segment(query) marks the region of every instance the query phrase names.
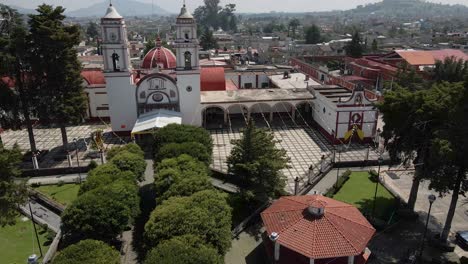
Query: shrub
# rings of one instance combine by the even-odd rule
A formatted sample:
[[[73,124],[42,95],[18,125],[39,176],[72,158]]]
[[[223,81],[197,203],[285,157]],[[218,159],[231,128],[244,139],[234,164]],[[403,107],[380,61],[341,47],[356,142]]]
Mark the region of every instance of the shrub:
[[[64,185],[65,184],[63,180],[59,180],[61,181],[58,181],[57,186],[59,186],[59,187]]]
[[[203,145],[197,142],[185,142],[183,143],[169,143],[162,146],[159,150],[155,157],[155,161],[158,162],[162,161],[164,159],[177,157],[183,154],[187,154],[200,161],[204,163],[208,166],[211,162],[212,157],[208,152],[206,146]]]
[[[118,251],[106,244],[100,241],[92,240],[88,240],[81,241],[77,244],[71,245],[59,252],[52,262],[54,264],[74,264],[78,263],[95,264],[120,264],[120,256]]]
[[[136,183],[137,179],[134,173],[130,171],[122,171],[115,166],[116,165],[110,163],[98,166],[96,169],[90,171],[86,181],[81,184],[80,189],[78,195],[80,195],[88,191],[104,186],[108,185],[112,183],[117,180],[122,179],[132,182]]]
[[[115,146],[108,151],[107,154],[107,159],[109,160],[111,159],[118,154],[125,151],[135,154],[136,154],[144,158],[144,154],[143,150],[136,144],[134,143],[130,143],[122,146]]]
[[[369,170],[369,177],[372,182],[377,182],[379,178],[379,176],[377,172],[378,171],[376,171],[372,169],[373,170]]]
[[[154,210],[145,226],[145,237],[150,246],[154,246],[165,240],[170,239],[176,236],[187,235],[194,235],[207,242],[207,244],[216,248],[219,254],[224,255],[231,245],[231,209],[226,200],[226,195],[214,190],[207,190],[198,192],[189,197],[172,197],[165,201]]]
[[[212,140],[211,136],[208,131],[203,128],[187,125],[170,124],[160,129],[154,134],[155,142],[154,149],[156,155],[162,146],[166,144],[173,143],[197,142],[206,147],[207,152],[211,157],[213,148],[212,144]]]
[[[186,235],[182,236],[178,236],[162,242],[148,254],[143,264],[181,264],[179,263],[188,264],[219,264],[224,263],[221,257],[214,248],[206,245],[204,243],[200,238],[192,235]]]
[[[95,160],[91,160],[91,161],[88,166],[90,170],[94,169],[99,166],[98,165],[98,164]]]
[[[146,169],[147,164],[143,157],[137,154],[132,153],[130,152],[124,151],[115,155],[110,161],[113,164],[119,169],[122,171],[129,171],[133,172],[136,176],[137,180],[142,181],[143,181],[144,177],[144,173]]]
[[[124,180],[119,180],[111,184],[89,191],[80,196],[69,206],[65,210],[62,214],[62,232],[66,240],[70,241],[74,241],[86,238],[91,238],[99,240],[111,241],[117,237],[135,217],[139,212],[139,204],[138,189],[135,183],[131,183]]]
[[[338,192],[347,180],[349,180],[349,178],[352,173],[350,170],[346,170],[341,176],[338,180],[338,182],[333,186],[326,190],[324,196],[331,198]]]

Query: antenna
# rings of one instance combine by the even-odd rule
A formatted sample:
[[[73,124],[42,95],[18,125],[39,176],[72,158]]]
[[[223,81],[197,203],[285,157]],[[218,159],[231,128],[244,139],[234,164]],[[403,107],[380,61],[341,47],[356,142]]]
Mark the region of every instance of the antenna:
[[[112,6],[112,0],[109,0],[110,6]]]

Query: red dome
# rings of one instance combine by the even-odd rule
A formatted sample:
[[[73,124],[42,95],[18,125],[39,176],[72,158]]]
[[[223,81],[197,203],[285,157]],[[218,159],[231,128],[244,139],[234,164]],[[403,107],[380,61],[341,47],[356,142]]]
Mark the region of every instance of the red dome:
[[[161,69],[169,69],[176,68],[176,57],[172,51],[166,48],[161,46],[159,38],[156,42],[156,47],[150,50],[145,56],[142,63],[141,67],[144,69],[151,69],[159,67]]]

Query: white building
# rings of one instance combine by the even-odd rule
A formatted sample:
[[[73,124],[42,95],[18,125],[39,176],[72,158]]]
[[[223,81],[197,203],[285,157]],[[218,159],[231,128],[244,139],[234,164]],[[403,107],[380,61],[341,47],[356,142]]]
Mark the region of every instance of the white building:
[[[200,65],[196,22],[184,4],[176,21],[176,38],[173,45],[176,54],[164,47],[157,40],[156,47],[146,54],[139,69],[135,69],[131,66],[125,21],[111,4],[101,21],[102,35],[103,69],[84,69],[83,74],[90,107],[89,117],[109,118],[114,132],[125,134],[143,134],[170,123],[178,123],[209,127],[217,127],[231,125],[234,120],[242,121],[251,118],[258,118],[266,122],[287,119],[294,124],[299,121],[308,122],[319,127],[324,134],[332,140],[335,136],[344,139],[348,130],[355,128],[356,134],[362,130],[364,138],[369,139],[374,138],[377,122],[376,113],[371,102],[365,98],[363,91],[357,90],[353,92],[336,86],[324,86],[302,73],[291,73],[291,69],[257,65],[234,69],[226,67]],[[337,97],[329,97],[330,93],[342,93]]]

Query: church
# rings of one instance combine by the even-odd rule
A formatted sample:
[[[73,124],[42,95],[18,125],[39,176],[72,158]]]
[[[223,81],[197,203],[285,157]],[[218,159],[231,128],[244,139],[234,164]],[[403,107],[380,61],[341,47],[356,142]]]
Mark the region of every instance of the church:
[[[176,20],[176,36],[173,46],[175,53],[161,45],[159,37],[156,41],[156,46],[146,54],[139,67],[132,67],[125,22],[112,3],[101,21],[103,70],[83,70],[82,74],[90,108],[88,113],[89,117],[109,118],[114,133],[129,135],[145,134],[171,123],[187,124],[209,128],[225,128],[252,118],[260,119],[268,124],[275,121],[287,119],[294,124],[300,120],[308,124],[313,124],[331,141],[337,143],[347,139],[353,130],[362,141],[372,141],[376,134],[378,114],[374,108],[372,100],[368,99],[361,88],[351,89],[333,85],[325,85],[290,66],[271,65],[239,64],[230,67],[215,61],[201,61],[196,21],[184,3]]]

